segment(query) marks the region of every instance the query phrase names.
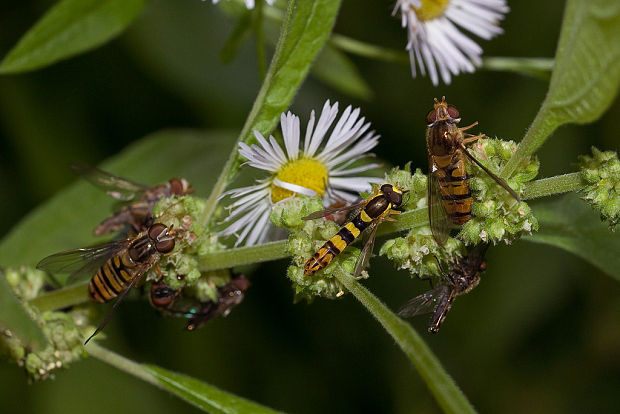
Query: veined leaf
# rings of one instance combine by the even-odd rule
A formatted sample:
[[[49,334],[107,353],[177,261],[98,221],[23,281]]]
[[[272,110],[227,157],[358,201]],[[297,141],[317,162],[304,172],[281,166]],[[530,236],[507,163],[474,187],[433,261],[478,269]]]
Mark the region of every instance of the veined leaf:
[[[306,76],[313,62],[328,38],[334,23],[340,4],[339,0],[334,1],[330,0],[302,1],[291,0],[285,21],[283,25],[274,56],[262,87],[240,135],[239,141],[250,142],[255,140],[253,131],[257,130],[264,135],[268,135],[272,131],[279,121],[281,114],[287,109]],[[241,162],[236,150],[233,155],[233,168],[228,171],[228,178],[235,175]]]
[[[48,343],[40,327],[28,314],[14,294],[5,277],[4,271],[0,270],[0,302],[2,305],[0,308],[0,329],[8,329],[12,334],[17,336],[23,344],[33,350],[38,350],[43,348]]]
[[[275,128],[283,112],[287,109],[306,76],[314,60],[326,42],[332,30],[341,0],[324,0],[306,1],[290,0],[287,12],[273,58],[264,81],[237,141],[236,147],[239,142],[249,143],[255,141],[254,130],[266,136]],[[233,150],[206,203],[205,214],[201,219],[206,223],[210,220],[218,198],[228,183],[238,172],[242,162],[237,150]]]
[[[526,135],[519,145],[516,153],[501,172],[503,178],[510,176],[522,158],[532,154],[538,149],[556,128],[567,123],[586,123],[598,119],[612,102],[617,94],[620,81],[620,3],[616,0],[569,0],[567,4],[548,93],[538,113]]]
[[[5,58],[0,66],[0,74],[17,73],[38,69],[96,47],[115,37],[127,27],[144,7],[145,0],[61,0],[46,13],[21,39]]]
[[[535,216],[539,219],[540,230],[524,239],[532,242],[548,244],[568,251],[591,263],[608,274],[620,280],[620,233],[610,231],[606,223],[602,222],[597,213],[574,194],[569,194],[555,200],[532,205]]]
[[[77,181],[37,208],[28,215],[9,232],[0,243],[0,263],[4,266],[34,265],[45,256],[64,249],[81,247],[106,241],[91,235],[92,229],[111,212],[111,207],[114,203],[113,199],[99,189],[82,180]],[[209,133],[193,130],[169,130],[153,134],[133,144],[118,155],[102,164],[102,168],[113,173],[148,185],[152,185],[163,182],[173,177],[186,177],[191,183],[200,197],[207,194],[221,168],[223,161],[230,150],[230,143],[233,139],[229,132],[217,132]]]
[[[213,386],[188,376],[172,372],[156,366],[148,365],[142,365],[146,371],[154,376],[161,383],[162,387],[197,407],[207,412],[213,413],[230,414],[240,414],[244,413],[253,414],[275,414],[275,411],[248,400],[221,390]]]

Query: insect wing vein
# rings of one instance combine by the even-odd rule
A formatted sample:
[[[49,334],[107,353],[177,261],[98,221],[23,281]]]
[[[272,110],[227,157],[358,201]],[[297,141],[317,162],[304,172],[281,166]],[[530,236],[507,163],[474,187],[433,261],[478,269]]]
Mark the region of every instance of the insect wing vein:
[[[367,204],[368,200],[365,200],[356,204],[345,206],[333,208],[326,208],[323,210],[318,211],[311,214],[302,218],[302,220],[311,220],[316,219],[340,212],[347,212],[361,208]]]
[[[427,182],[428,188],[428,197],[429,221],[432,234],[435,240],[440,245],[444,245],[448,238],[450,227],[450,219],[442,202],[441,191],[436,173],[429,171]]]
[[[96,272],[107,260],[127,247],[131,239],[124,239],[91,247],[72,250],[54,254],[43,259],[37,264],[37,268],[53,274],[69,274],[68,282],[72,283],[84,279],[92,277]]]
[[[147,191],[149,187],[134,182],[124,178],[119,177],[107,172],[91,166],[83,165],[72,165],[71,168],[79,175],[94,185],[103,189],[111,196],[122,201],[129,201],[134,199],[138,199]]]
[[[398,311],[398,315],[404,318],[411,318],[420,315],[434,312],[440,298],[449,291],[449,287],[444,284],[415,297],[406,302]]]

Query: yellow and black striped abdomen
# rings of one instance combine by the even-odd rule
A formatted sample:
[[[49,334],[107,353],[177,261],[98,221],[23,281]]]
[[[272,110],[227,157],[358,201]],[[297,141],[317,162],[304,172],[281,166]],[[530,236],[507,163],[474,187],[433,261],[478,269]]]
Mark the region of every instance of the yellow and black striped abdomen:
[[[304,271],[305,275],[311,275],[324,268],[339,254],[361,234],[374,220],[380,217],[390,208],[391,204],[385,198],[384,194],[379,194],[370,200],[358,215],[351,221],[345,225],[314,254],[305,264]]]
[[[437,169],[434,173],[438,180],[442,199],[442,203],[448,215],[455,224],[461,225],[468,221],[472,218],[472,206],[473,200],[470,192],[464,157],[459,151],[453,156],[433,156],[432,160]]]
[[[90,299],[96,302],[106,302],[111,300],[118,296],[127,286],[135,276],[136,263],[133,262],[129,255],[129,251],[127,250],[112,257],[105,262],[90,281],[89,286],[89,295]]]

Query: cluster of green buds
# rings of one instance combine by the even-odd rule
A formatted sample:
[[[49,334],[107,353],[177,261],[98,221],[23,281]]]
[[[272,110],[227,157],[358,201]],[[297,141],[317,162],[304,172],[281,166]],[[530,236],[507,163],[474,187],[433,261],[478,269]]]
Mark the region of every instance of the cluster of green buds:
[[[441,272],[438,261],[448,266],[457,256],[461,256],[463,252],[463,243],[455,238],[449,238],[444,246],[439,246],[433,238],[427,220],[424,224],[411,229],[406,236],[394,238],[386,241],[378,253],[395,262],[397,268],[406,270],[411,274],[423,278],[440,276]],[[406,210],[414,210],[427,208],[427,176],[422,173],[420,169],[416,169],[414,173],[410,173],[410,167],[408,163],[403,170],[396,168],[386,174],[385,181],[409,190],[403,206]]]
[[[41,313],[34,307],[29,305],[27,301],[33,299],[41,293],[45,280],[45,274],[37,270],[23,267],[19,269],[9,269],[5,271],[6,279],[16,295],[22,302],[25,309],[31,317],[40,327],[47,341],[47,347],[34,351],[25,346],[14,333],[7,329],[0,332],[0,353],[6,355],[20,366],[24,367],[29,377],[33,380],[42,380],[53,377],[55,371],[61,368],[66,368],[69,364],[86,356],[82,342],[86,334],[92,332],[93,326],[88,323],[90,319],[89,308],[75,308],[68,313],[48,311]]]
[[[205,207],[205,200],[190,196],[177,196],[162,199],[154,206],[153,213],[157,221],[172,227],[176,235],[176,244],[173,253],[162,257],[158,264],[158,269],[151,270],[147,276],[147,280],[154,280],[162,278],[163,282],[175,289],[184,289],[184,294],[194,297],[202,302],[217,300],[217,288],[224,285],[230,281],[231,277],[229,269],[206,272],[201,272],[200,269],[206,255],[226,248],[219,242],[216,234],[212,233],[199,219],[202,215]],[[163,279],[159,274],[156,270],[163,272]]]
[[[508,244],[521,236],[538,230],[538,222],[528,205],[524,202],[518,202],[501,186],[490,176],[483,171],[473,162],[467,162],[467,172],[470,177],[469,184],[474,199],[473,210],[473,218],[464,224],[457,237],[469,245],[473,245],[483,242],[490,242],[497,243],[502,241]],[[513,155],[516,150],[516,142],[497,139],[481,139],[469,147],[473,156],[492,172],[497,174]],[[523,194],[526,184],[535,178],[538,173],[539,163],[536,157],[526,157],[521,162],[510,177],[506,180],[507,184],[519,194]]]
[[[306,216],[324,208],[320,197],[311,197],[299,195],[282,201],[274,205],[270,218],[275,226],[285,228],[291,233],[288,240],[287,248],[289,253],[293,256],[293,260],[287,271],[288,278],[292,281],[296,301],[305,300],[310,302],[317,296],[329,298],[336,298],[342,296],[344,288],[334,276],[335,272],[341,271],[352,274],[360,252],[357,248],[349,246],[340,254],[322,271],[313,275],[305,275],[304,266],[306,262],[323,244],[327,240],[337,233],[340,226],[331,220],[323,218],[312,220],[301,220]]]
[[[582,177],[587,184],[585,188],[581,190],[584,200],[591,204],[593,208],[600,212],[601,220],[607,220],[612,231],[620,219],[620,163],[617,153],[613,151],[608,151],[602,152],[592,146],[592,156],[583,155],[579,157]]]

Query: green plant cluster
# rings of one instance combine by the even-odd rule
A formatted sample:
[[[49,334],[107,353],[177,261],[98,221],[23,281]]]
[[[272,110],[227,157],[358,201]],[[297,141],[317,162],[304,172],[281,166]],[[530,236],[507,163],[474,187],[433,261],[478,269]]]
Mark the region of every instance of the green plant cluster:
[[[457,237],[469,245],[490,242],[497,243],[502,241],[509,244],[524,234],[530,234],[538,229],[538,222],[527,203],[517,201],[491,177],[472,162],[467,162],[467,170],[471,178],[469,182],[474,201],[472,210],[474,217],[464,224]],[[501,169],[511,158],[517,149],[517,145],[512,141],[506,141],[497,139],[480,139],[470,147],[470,153],[493,173],[497,174]],[[507,184],[519,194],[523,194],[526,184],[538,176],[539,162],[536,157],[530,156],[522,159],[512,175],[506,180]]]
[[[579,157],[580,166],[583,179],[587,182],[587,186],[581,191],[584,200],[600,213],[602,220],[607,220],[609,224],[610,229],[614,230],[620,219],[620,163],[617,153],[613,151],[600,151],[596,148],[592,147],[592,156],[584,155]]]
[[[224,285],[230,281],[230,273],[228,269],[209,272],[201,272],[200,268],[206,254],[226,248],[218,240],[216,234],[210,232],[198,219],[203,213],[205,206],[205,201],[199,198],[190,196],[175,197],[161,199],[153,209],[154,216],[177,232],[176,245],[173,254],[163,256],[158,263],[158,268],[163,274],[163,278],[155,269],[151,270],[147,276],[147,280],[157,280],[162,278],[164,282],[174,289],[184,289],[184,294],[195,297],[202,302],[207,301],[215,301],[217,297],[217,287]]]
[[[288,229],[291,233],[287,245],[287,250],[293,257],[292,263],[287,270],[287,276],[292,282],[295,297],[295,301],[305,300],[311,302],[317,296],[334,299],[343,295],[344,287],[335,277],[333,273],[339,269],[350,274],[353,273],[360,250],[350,246],[333,260],[325,269],[311,276],[304,274],[304,266],[306,262],[325,242],[338,232],[340,226],[333,221],[325,218],[320,218],[313,220],[302,220],[302,218],[313,212],[323,210],[323,205],[320,197],[295,196],[282,201],[275,205],[271,214],[271,220],[274,225]]]
[[[19,269],[7,269],[5,272],[7,280],[14,292],[24,303],[24,308],[35,322],[41,327],[42,331],[48,342],[47,346],[40,350],[34,351],[25,346],[13,332],[7,329],[0,333],[0,353],[5,355],[20,366],[24,367],[29,378],[36,381],[53,377],[55,371],[61,368],[65,368],[72,363],[87,356],[82,343],[84,335],[93,331],[93,327],[88,323],[91,311],[87,308],[77,307],[68,312],[45,311],[41,313],[35,307],[28,305],[27,300],[32,299],[41,293],[45,282],[45,274],[39,270],[23,267]]]
[[[444,246],[438,246],[432,236],[429,225],[419,227],[413,227],[405,237],[398,237],[385,241],[378,254],[384,255],[390,260],[394,261],[395,266],[399,269],[404,269],[421,278],[432,277],[438,277],[442,274],[436,261],[447,264],[452,263],[453,257],[462,255],[463,245],[461,241],[450,237]],[[410,167],[408,163],[403,170],[395,168],[386,174],[385,181],[409,190],[405,197],[404,209],[411,210],[427,207],[427,176],[422,173],[420,169],[416,169],[414,173],[410,173]]]

